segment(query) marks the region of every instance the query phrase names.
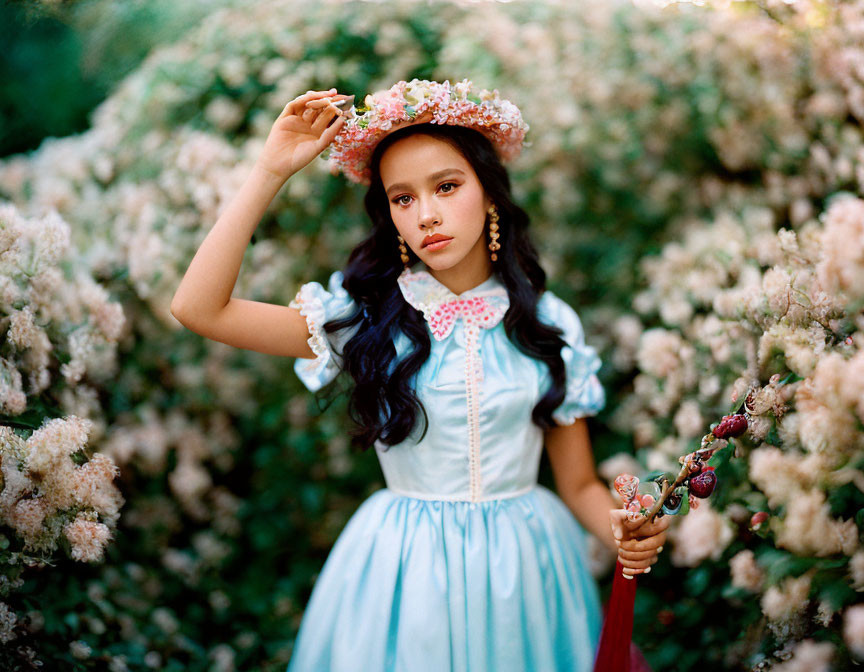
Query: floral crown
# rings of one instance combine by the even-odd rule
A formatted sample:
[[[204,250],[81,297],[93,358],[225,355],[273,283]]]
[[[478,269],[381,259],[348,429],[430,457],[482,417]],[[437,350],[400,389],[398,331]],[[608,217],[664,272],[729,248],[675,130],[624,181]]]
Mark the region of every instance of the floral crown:
[[[497,90],[476,90],[468,79],[452,85],[447,79],[442,83],[414,78],[409,82],[399,81],[389,89],[368,94],[360,108],[352,107],[342,128],[332,141],[327,158],[332,175],[342,171],[349,180],[368,186],[371,182],[371,172],[368,165],[373,149],[382,138],[405,122],[419,123],[423,122],[470,127],[484,134],[492,142],[501,161],[509,161],[520,153],[524,138],[529,126],[523,121],[520,110],[508,100],[501,99]]]

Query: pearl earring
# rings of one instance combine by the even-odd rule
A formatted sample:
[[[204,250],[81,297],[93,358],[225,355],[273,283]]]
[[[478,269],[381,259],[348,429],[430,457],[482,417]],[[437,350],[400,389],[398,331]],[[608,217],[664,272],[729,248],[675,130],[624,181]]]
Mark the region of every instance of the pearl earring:
[[[497,256],[496,251],[501,249],[501,245],[498,241],[499,236],[498,229],[498,224],[499,216],[494,205],[489,208],[488,212],[490,216],[489,232],[490,240],[488,246],[491,252],[490,258],[493,262],[497,260]]]

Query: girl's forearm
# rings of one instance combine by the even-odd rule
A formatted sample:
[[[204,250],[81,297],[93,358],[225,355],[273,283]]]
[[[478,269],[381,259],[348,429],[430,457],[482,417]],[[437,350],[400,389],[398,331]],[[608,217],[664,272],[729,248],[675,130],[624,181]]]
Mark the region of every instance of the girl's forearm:
[[[586,530],[598,538],[612,552],[617,554],[618,550],[612,531],[609,511],[620,507],[602,481],[596,480],[577,492],[569,493],[559,493],[565,503]]]
[[[241,187],[222,213],[199,247],[174,295],[171,305],[171,312],[176,317],[191,321],[214,314],[223,308],[229,301],[237,280],[244,253],[261,218],[286,179],[262,168],[257,162]]]

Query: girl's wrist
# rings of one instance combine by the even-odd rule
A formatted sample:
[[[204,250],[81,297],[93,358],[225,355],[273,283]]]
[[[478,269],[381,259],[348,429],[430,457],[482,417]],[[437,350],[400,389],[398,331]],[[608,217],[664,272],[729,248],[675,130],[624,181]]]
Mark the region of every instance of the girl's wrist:
[[[250,177],[254,179],[259,180],[265,183],[269,186],[275,186],[277,190],[290,178],[290,175],[281,175],[261,163],[259,159],[255,161]]]

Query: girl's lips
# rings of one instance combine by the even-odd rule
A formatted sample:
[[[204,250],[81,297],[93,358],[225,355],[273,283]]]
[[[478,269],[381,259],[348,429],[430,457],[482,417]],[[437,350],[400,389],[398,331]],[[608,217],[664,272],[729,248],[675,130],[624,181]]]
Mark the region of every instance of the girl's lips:
[[[452,238],[444,240],[428,244],[422,249],[429,250],[433,251],[442,249],[448,245],[452,240]]]

